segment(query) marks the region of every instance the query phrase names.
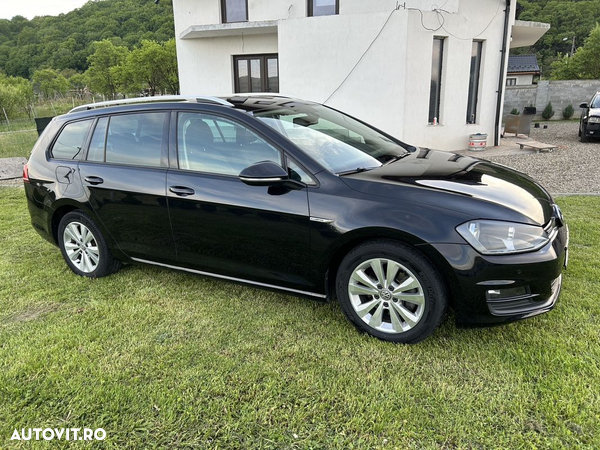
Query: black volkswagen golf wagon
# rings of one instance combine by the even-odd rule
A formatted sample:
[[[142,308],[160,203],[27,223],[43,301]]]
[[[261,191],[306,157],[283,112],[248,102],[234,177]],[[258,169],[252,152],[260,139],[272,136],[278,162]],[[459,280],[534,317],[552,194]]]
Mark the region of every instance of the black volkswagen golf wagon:
[[[499,324],[537,315],[553,309],[561,288],[561,272],[567,261],[568,230],[560,210],[546,190],[522,173],[471,157],[411,146],[355,118],[327,106],[293,98],[264,94],[226,97],[170,97],[124,100],[82,106],[52,120],[34,147],[23,176],[32,224],[41,236],[59,247],[67,264],[75,274],[93,278],[112,274],[124,263],[145,263],[326,300],[337,298],[345,315],[359,329],[387,341],[415,343],[429,336],[440,323],[448,307],[453,307],[458,325]]]

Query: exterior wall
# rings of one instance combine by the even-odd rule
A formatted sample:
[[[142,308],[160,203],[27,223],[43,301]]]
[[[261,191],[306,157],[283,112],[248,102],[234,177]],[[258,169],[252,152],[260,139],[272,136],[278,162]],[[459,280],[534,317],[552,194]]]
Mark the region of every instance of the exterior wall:
[[[405,97],[406,57],[406,40],[408,12],[396,11],[377,40],[349,77],[345,79],[389,17],[389,12],[362,14],[351,14],[282,21],[279,26],[280,92],[301,98],[327,104],[373,124],[397,136],[402,137],[404,110],[402,101]],[[309,46],[303,36],[311,36]]]
[[[436,0],[406,0],[406,8],[419,8],[422,12],[400,8],[392,13],[397,4],[396,0],[369,2],[362,0],[340,0],[340,15],[306,18],[306,0],[249,0],[249,22],[279,19],[277,33],[180,40],[181,33],[191,25],[221,24],[220,0],[174,0],[175,22],[182,94],[226,94],[233,91],[233,55],[267,53],[279,53],[280,93],[328,104],[358,117],[414,145],[450,150],[467,148],[469,134],[480,132],[488,134],[488,146],[493,143],[504,19],[503,8],[494,0],[450,0],[444,4],[444,25],[441,29],[438,14],[429,10],[440,2]],[[428,125],[428,116],[433,37],[445,37],[439,126]],[[466,124],[466,113],[472,42],[473,38],[484,41],[479,90],[477,124]],[[380,32],[379,36],[365,55],[366,50]]]
[[[533,75],[529,74],[509,74],[508,73],[507,78],[516,78],[516,86],[532,85],[533,83]]]
[[[426,30],[421,26],[419,12],[412,11],[409,29],[410,43],[407,58],[407,65],[410,69],[405,80],[407,96],[404,101],[405,119],[402,131],[398,133],[407,141],[416,145],[447,150],[463,149],[468,147],[469,134],[488,133],[488,145],[493,145],[498,85],[499,80],[504,19],[504,14],[498,13],[488,28],[476,38],[484,41],[481,68],[476,124],[466,124],[466,115],[472,42],[471,37],[478,35],[494,15],[497,6],[496,2],[485,2],[485,7],[480,0],[461,0],[459,14],[447,15],[444,28],[434,32]],[[434,36],[445,37],[442,73],[442,86],[439,125],[428,125],[428,119],[432,45]],[[436,19],[434,13],[425,13],[425,24],[430,28],[435,28]],[[507,62],[508,51],[505,57]]]
[[[575,109],[575,118],[578,114],[578,110],[579,104],[589,101],[594,94],[600,90],[600,80],[554,80],[552,81],[540,81],[537,85],[520,87],[516,86],[507,88],[505,100],[504,114],[508,114],[514,107],[522,111],[524,107],[533,104],[537,107],[537,113],[536,118],[541,120],[541,114],[548,102],[551,102],[555,113],[553,119],[558,120],[562,119],[562,110],[571,103]]]

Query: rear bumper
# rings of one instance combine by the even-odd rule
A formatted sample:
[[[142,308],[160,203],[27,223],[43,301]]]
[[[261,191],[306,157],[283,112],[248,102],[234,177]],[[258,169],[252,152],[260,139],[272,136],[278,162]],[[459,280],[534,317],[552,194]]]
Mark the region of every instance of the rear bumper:
[[[569,234],[567,226],[562,226],[559,230],[554,240],[541,249],[535,252],[501,256],[486,256],[480,254],[467,244],[437,244],[432,246],[447,260],[453,270],[450,284],[457,324],[465,326],[490,325],[506,323],[534,316],[550,311],[555,305],[559,297],[562,284],[562,270],[567,259]]]

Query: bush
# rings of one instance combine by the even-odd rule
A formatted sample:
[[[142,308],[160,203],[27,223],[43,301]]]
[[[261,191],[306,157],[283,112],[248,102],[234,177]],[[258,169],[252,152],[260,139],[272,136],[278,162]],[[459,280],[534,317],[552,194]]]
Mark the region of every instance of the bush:
[[[553,117],[555,113],[552,106],[551,102],[549,102],[544,109],[542,113],[542,116],[545,120],[549,120]]]
[[[511,114],[514,115],[519,115],[519,110],[517,108],[513,108],[511,111]]]
[[[567,120],[571,118],[574,114],[574,109],[572,104],[570,104],[566,107],[565,107],[562,113],[564,119]]]

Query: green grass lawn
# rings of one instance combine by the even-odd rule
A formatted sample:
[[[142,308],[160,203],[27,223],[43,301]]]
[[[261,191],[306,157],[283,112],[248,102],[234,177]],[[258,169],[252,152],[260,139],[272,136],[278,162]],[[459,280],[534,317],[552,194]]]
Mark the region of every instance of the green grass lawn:
[[[12,132],[0,133],[0,158],[15,157],[22,156],[28,159],[32,149],[37,140],[38,135],[35,129],[32,130],[18,131]]]
[[[391,345],[358,333],[344,318],[338,306],[150,267],[128,266],[114,276],[96,280],[80,278],[68,270],[57,249],[41,239],[30,226],[22,188],[0,189],[0,448],[36,448],[33,442],[8,441],[15,428],[76,427],[105,428],[107,440],[90,445],[105,448],[450,448],[600,448],[600,198],[569,197],[558,200],[571,226],[571,260],[560,301],[552,313],[503,327],[483,329],[456,329],[450,316],[433,336],[417,346]],[[72,442],[54,441],[49,445],[71,447]]]

